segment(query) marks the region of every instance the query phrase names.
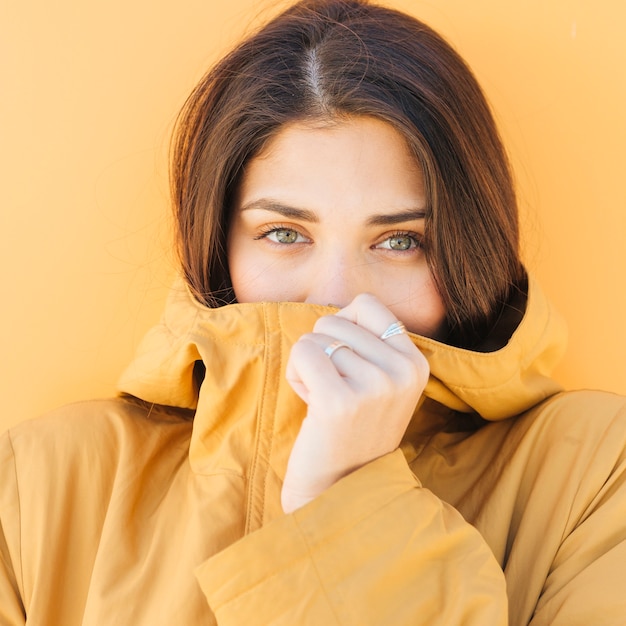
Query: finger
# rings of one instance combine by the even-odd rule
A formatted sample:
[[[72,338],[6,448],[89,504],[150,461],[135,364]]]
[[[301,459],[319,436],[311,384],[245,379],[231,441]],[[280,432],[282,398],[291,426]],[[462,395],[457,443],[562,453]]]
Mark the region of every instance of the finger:
[[[302,336],[292,347],[286,369],[286,378],[294,390],[305,402],[309,403],[311,396],[322,393],[326,396],[331,396],[341,392],[343,366],[338,365],[345,357],[345,352],[355,356],[346,346],[336,350],[329,356],[324,350],[336,340],[332,337],[312,334]]]
[[[396,320],[395,316],[375,295],[368,293],[363,293],[358,295],[346,306],[338,311],[336,315],[349,320],[361,327],[365,328],[375,335],[380,335],[388,325]]]
[[[380,300],[373,295],[365,293],[355,297],[351,303],[337,313],[335,317],[345,319],[368,331],[381,341],[384,333],[393,325],[398,325],[402,331],[383,340],[388,344],[403,352],[413,354],[416,348],[407,334],[403,324]]]
[[[328,336],[317,333],[312,333],[305,336],[295,345],[288,363],[287,376],[288,381],[304,401],[311,407],[323,404],[329,414],[333,414],[335,408],[348,406],[354,408],[359,397],[369,396],[371,400],[385,398],[392,388],[406,399],[421,392],[429,374],[426,368],[423,372],[405,357],[394,350],[388,350],[395,355],[384,367],[365,359],[345,345],[345,342],[339,342]],[[323,353],[326,358],[317,359]],[[361,328],[360,333],[369,333]],[[319,349],[311,351],[314,345]],[[333,375],[333,368],[338,376]]]
[[[361,373],[363,373],[363,368],[373,366],[369,362],[360,355],[350,343],[342,339],[338,339],[334,336],[321,333],[314,332],[303,336],[300,340],[304,340],[314,343],[323,352],[326,357],[322,362],[322,366],[325,370],[332,366],[342,378],[355,378]],[[352,323],[344,322],[353,327]],[[361,331],[360,332],[367,333],[367,331]]]
[[[421,369],[425,368],[424,357],[406,334],[394,336],[385,341],[368,330],[348,320],[337,315],[322,317],[316,322],[313,333],[338,339],[347,344],[362,358],[389,373],[398,373],[408,365],[412,367],[417,366]],[[338,360],[338,364],[347,360],[342,354],[342,359]],[[392,315],[391,319],[394,324],[396,320]]]
[[[293,346],[287,366],[286,376],[289,383],[303,400],[309,405],[323,403],[331,414],[335,408],[348,405],[356,408],[356,396],[365,393],[376,394],[389,385],[392,378],[379,366],[364,359],[343,342],[338,342],[331,337],[314,332],[303,337]],[[392,376],[398,382],[407,377],[405,371],[400,375]],[[341,347],[335,349],[336,343],[340,343]]]

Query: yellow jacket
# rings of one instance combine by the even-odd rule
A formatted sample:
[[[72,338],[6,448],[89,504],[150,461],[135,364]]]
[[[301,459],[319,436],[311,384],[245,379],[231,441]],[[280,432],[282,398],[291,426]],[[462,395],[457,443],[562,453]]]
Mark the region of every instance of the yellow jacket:
[[[194,301],[183,287],[174,290],[161,323],[148,334],[133,364],[122,377],[120,398],[70,405],[42,419],[20,424],[0,438],[0,624],[65,626],[144,625],[433,625],[626,625],[626,399],[596,392],[562,393],[548,375],[565,341],[560,323],[532,280],[526,314],[506,347],[491,353],[474,353],[413,336],[431,364],[432,376],[400,448],[347,476],[303,508],[285,516],[280,507],[281,478],[305,408],[282,376],[291,344],[329,308],[295,303],[240,304],[210,311]],[[199,360],[207,366],[202,386]]]

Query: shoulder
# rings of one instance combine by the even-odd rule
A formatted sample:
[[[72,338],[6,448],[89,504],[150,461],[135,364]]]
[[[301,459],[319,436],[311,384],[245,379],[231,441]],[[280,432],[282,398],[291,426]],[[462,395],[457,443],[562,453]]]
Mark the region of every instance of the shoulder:
[[[560,484],[563,490],[568,483],[572,490],[580,492],[586,483],[592,484],[590,494],[601,487],[626,460],[626,397],[607,392],[585,390],[559,393],[544,401],[515,420],[508,436],[510,452],[525,460],[525,473],[531,482],[541,474],[546,473],[554,484]]]
[[[56,465],[63,463],[71,463],[72,459],[95,460],[100,457],[112,458],[121,455],[126,448],[140,449],[144,443],[150,448],[150,442],[176,437],[185,437],[191,428],[190,412],[144,403],[129,397],[118,397],[108,399],[79,402],[64,406],[41,417],[21,423],[7,431],[2,438],[2,450],[9,449],[17,462],[39,465],[52,462]]]
[[[611,392],[595,390],[575,390],[573,391],[565,391],[558,393],[544,401],[541,406],[553,406],[570,411],[592,411],[606,413],[611,413],[623,411],[626,406],[626,396]]]
[[[576,432],[590,434],[594,432],[598,434],[621,425],[625,439],[626,430],[623,426],[626,421],[626,397],[610,392],[586,390],[559,392],[529,410],[522,418],[533,423],[538,427],[550,430],[558,430],[572,433]]]
[[[81,511],[91,510],[93,515],[89,523],[97,525],[106,511],[107,503],[115,492],[131,498],[131,491],[138,499],[149,480],[156,480],[155,476],[171,476],[187,455],[192,423],[177,411],[122,397],[71,404],[54,411],[43,417],[22,423],[6,432],[0,439],[0,514],[6,516],[11,511],[21,519],[20,526],[28,525],[31,536],[53,535],[54,529],[63,529],[70,515],[79,515],[81,524],[88,523]],[[163,489],[167,488],[167,481],[162,481]]]

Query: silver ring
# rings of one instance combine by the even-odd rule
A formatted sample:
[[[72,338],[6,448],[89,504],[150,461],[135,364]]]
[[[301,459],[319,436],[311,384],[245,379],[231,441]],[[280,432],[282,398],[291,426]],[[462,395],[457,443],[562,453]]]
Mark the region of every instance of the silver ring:
[[[334,352],[341,348],[346,348],[352,350],[349,345],[339,340],[335,340],[326,347],[324,351],[326,355],[330,358]]]
[[[400,321],[396,321],[389,326],[383,333],[380,337],[380,339],[385,340],[393,336],[406,333],[406,328],[404,324]]]

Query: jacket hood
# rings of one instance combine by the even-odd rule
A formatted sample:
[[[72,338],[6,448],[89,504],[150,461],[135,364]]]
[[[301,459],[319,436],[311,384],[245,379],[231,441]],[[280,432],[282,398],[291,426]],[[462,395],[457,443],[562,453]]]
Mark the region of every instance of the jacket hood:
[[[284,370],[291,345],[304,333],[310,332],[318,317],[336,312],[335,308],[302,303],[274,302],[237,304],[211,309],[199,303],[193,296],[183,281],[179,280],[172,289],[161,321],[145,337],[134,360],[121,377],[119,390],[148,402],[196,410],[202,397],[217,399],[233,413],[244,410],[241,403],[247,403],[256,383],[265,395],[275,393],[291,405],[298,406],[300,401],[284,380]],[[424,395],[449,409],[469,413],[476,413],[486,420],[501,420],[520,413],[560,390],[560,386],[549,376],[565,349],[566,335],[564,323],[548,302],[538,284],[531,277],[525,314],[505,346],[498,350],[486,353],[458,348],[421,336],[409,335],[430,362],[431,374]],[[197,361],[203,361],[207,372],[202,382],[197,374]]]

